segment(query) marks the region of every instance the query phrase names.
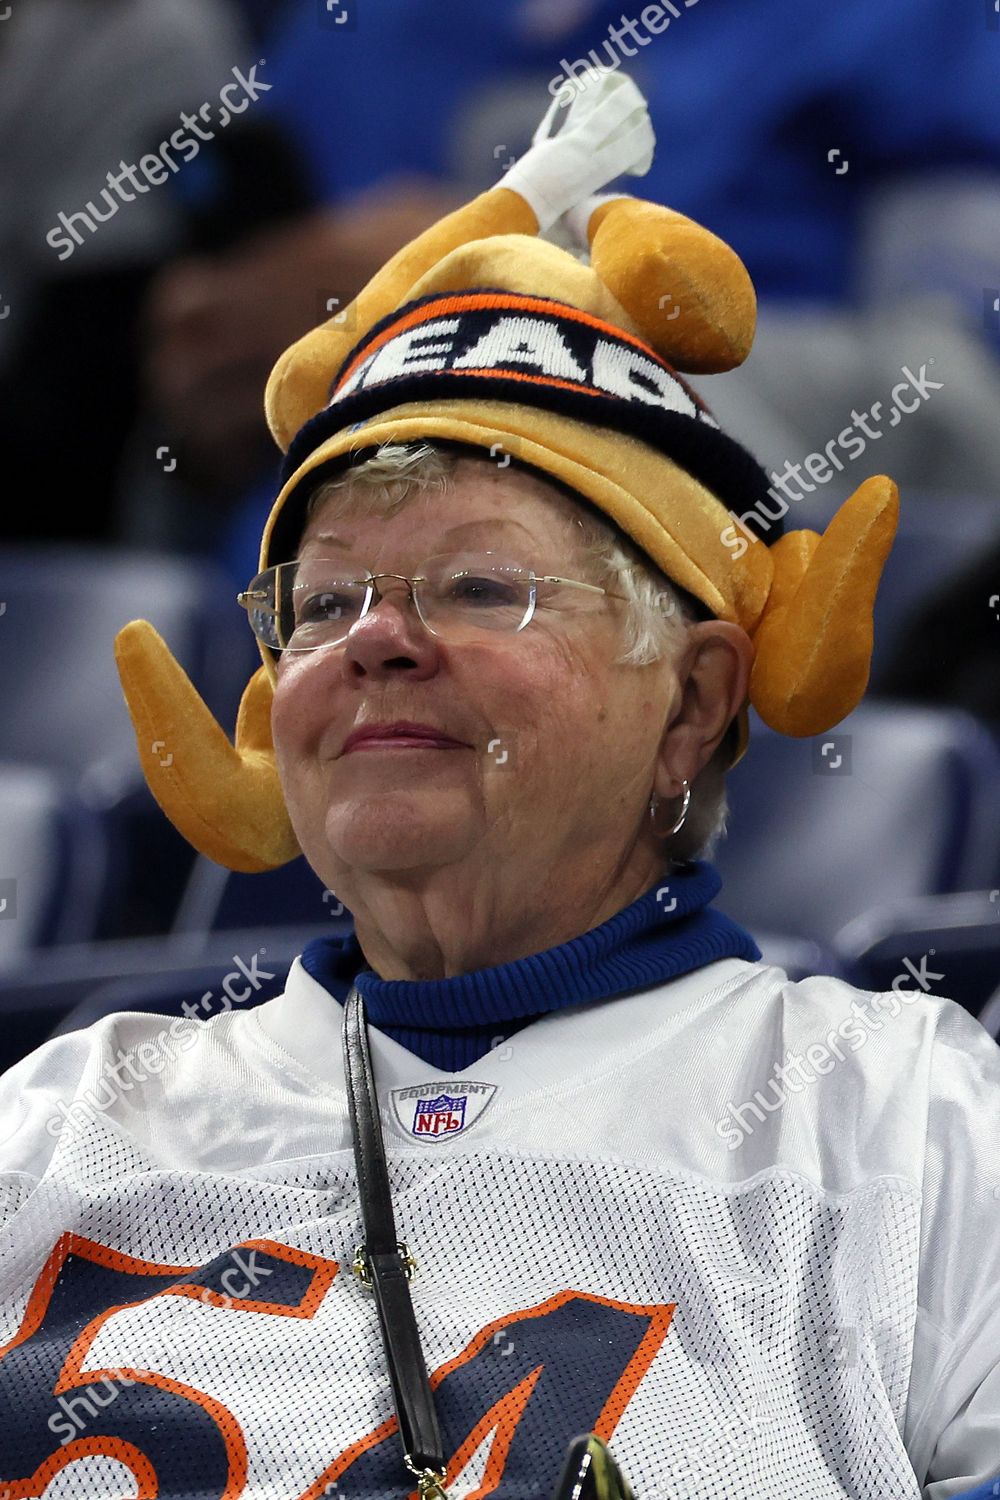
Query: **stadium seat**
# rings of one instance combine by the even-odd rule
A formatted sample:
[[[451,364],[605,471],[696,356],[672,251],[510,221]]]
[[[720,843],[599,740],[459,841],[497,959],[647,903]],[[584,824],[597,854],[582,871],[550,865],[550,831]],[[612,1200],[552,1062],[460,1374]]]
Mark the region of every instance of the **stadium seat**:
[[[979,1017],[1000,984],[1000,888],[904,900],[878,907],[847,924],[838,935],[837,948],[848,981],[865,990],[888,991],[898,980],[898,987],[917,988],[952,999]]]
[[[761,950],[762,962],[784,970],[790,980],[795,981],[819,974],[844,977],[842,959],[827,946],[804,938],[786,936],[757,929],[751,933]],[[726,911],[724,889],[714,903],[719,910]]]
[[[71,773],[99,766],[106,776],[124,768],[133,780],[140,775],[131,725],[115,667],[114,638],[120,628],[134,617],[151,620],[211,707],[228,727],[234,723],[240,693],[259,657],[227,574],[202,559],[128,550],[111,550],[82,545],[6,546],[0,549],[0,595],[6,606],[3,619],[7,695],[19,708],[0,722],[0,758],[46,765]]]
[[[1000,1044],[1000,984],[987,1001],[977,1017],[981,1024],[996,1041]]]
[[[86,941],[94,935],[112,874],[106,826],[99,816],[77,798],[60,775],[39,766],[0,764],[0,968],[8,968],[24,952],[55,943]]]
[[[141,938],[76,944],[19,954],[0,975],[0,1074],[60,1029],[76,1029],[97,1016],[93,1006],[78,1012],[83,1019],[67,1022],[96,990],[122,986],[101,1004],[101,1014],[113,1009],[141,1008],[146,987],[173,981],[173,976],[210,970],[213,976],[196,991],[199,997],[210,989],[217,990],[238,956],[249,962],[258,949],[267,954],[258,961],[284,975],[296,955],[312,939],[330,934],[332,924],[322,923],[280,928],[267,927],[186,938]],[[178,983],[182,999],[192,991],[183,979]]]
[[[836,936],[850,920],[871,909],[903,898],[985,888],[996,884],[997,830],[1000,825],[1000,747],[982,722],[960,710],[941,710],[875,702],[864,703],[831,732],[798,741],[775,733],[755,720],[747,755],[728,776],[730,806],[729,831],[713,858],[724,880],[716,905],[749,928],[812,939],[836,946]]]
[[[220,988],[221,980],[228,976],[219,964],[202,965],[149,976],[115,980],[94,989],[55,1027],[54,1035],[60,1035],[89,1026],[106,1015],[126,1010],[174,1016],[189,1014],[191,1006],[197,1007],[197,1019],[208,1019],[230,1008],[251,1009],[282,992],[295,952],[280,959],[270,959],[260,966],[271,976],[242,1000],[234,1002]],[[231,970],[235,954],[227,954],[224,963]],[[240,987],[246,989],[245,979]]]
[[[98,931],[104,938],[138,930],[166,931],[194,854],[165,821],[143,779],[131,725],[114,662],[114,636],[133,617],[152,621],[224,727],[233,728],[241,692],[260,658],[228,575],[202,559],[136,551],[63,544],[0,547],[0,577],[8,700],[18,706],[0,722],[0,759],[58,772],[81,800],[108,821],[108,843],[118,874],[107,890],[121,892],[126,909],[111,905],[101,914]]]
[[[333,930],[350,922],[350,917],[334,894],[326,889],[302,856],[277,870],[251,875],[231,871],[200,855],[195,861],[172,927],[173,934],[203,933],[263,925],[301,925],[307,922],[329,920]]]
[[[874,606],[874,646],[872,664],[872,691],[878,693],[881,672],[889,662],[905,628],[925,602],[976,560],[984,548],[994,541],[999,527],[995,496],[950,495],[908,488],[901,494],[899,527],[879,584]]]

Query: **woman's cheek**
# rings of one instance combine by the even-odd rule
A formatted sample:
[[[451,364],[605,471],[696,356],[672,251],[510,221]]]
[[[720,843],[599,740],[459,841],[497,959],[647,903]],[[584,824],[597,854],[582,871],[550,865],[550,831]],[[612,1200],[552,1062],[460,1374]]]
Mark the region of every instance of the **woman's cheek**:
[[[297,749],[300,753],[304,751],[314,730],[321,732],[323,726],[311,722],[316,716],[316,704],[321,699],[315,683],[310,677],[308,661],[291,662],[279,675],[273,696],[271,721],[272,737],[276,747],[280,740],[285,750]]]

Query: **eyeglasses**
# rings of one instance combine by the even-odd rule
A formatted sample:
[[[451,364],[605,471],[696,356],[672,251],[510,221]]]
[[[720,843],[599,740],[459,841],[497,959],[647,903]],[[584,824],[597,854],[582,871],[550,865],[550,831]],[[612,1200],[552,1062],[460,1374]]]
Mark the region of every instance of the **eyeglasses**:
[[[380,579],[395,578],[406,584],[421,621],[431,633],[453,644],[471,642],[496,632],[516,632],[526,628],[538,608],[567,608],[569,588],[620,599],[626,597],[596,585],[553,575],[540,574],[502,553],[489,551],[438,554],[423,561],[416,577],[374,572],[332,559],[311,557],[273,566],[256,576],[236,600],[246,611],[257,639],[274,651],[306,651],[339,644],[383,595],[377,585]]]

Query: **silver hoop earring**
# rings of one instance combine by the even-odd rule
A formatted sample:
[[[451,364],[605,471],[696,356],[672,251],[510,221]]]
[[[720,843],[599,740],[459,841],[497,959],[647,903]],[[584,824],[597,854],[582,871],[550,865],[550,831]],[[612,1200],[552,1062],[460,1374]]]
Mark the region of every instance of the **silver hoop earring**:
[[[691,789],[686,777],[682,781],[684,790],[682,807],[680,815],[676,822],[663,836],[667,837],[676,834],[683,825],[687,815],[691,796]],[[650,799],[649,808],[651,820],[655,822],[655,818],[660,799],[654,791]]]

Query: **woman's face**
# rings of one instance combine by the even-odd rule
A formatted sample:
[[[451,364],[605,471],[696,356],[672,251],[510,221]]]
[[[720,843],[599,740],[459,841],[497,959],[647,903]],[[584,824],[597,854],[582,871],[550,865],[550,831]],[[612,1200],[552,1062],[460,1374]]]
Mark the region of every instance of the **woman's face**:
[[[309,864],[350,908],[353,872],[400,872],[450,865],[473,880],[538,883],[563,859],[590,861],[595,882],[630,856],[635,839],[649,827],[646,811],[664,726],[668,723],[677,681],[669,662],[638,668],[612,665],[623,641],[624,604],[578,590],[561,590],[560,609],[542,607],[519,633],[492,632],[471,643],[451,645],[425,629],[402,583],[383,579],[387,592],[339,645],[284,655],[279,664],[271,723],[277,763],[292,824]],[[500,550],[538,571],[597,582],[582,550],[573,501],[535,476],[482,460],[461,460],[446,492],[414,493],[395,516],[352,519],[336,495],[310,520],[299,556],[335,555],[372,569],[413,576],[428,556],[452,550]],[[433,725],[466,747],[343,751],[345,740],[361,724],[404,719]]]

